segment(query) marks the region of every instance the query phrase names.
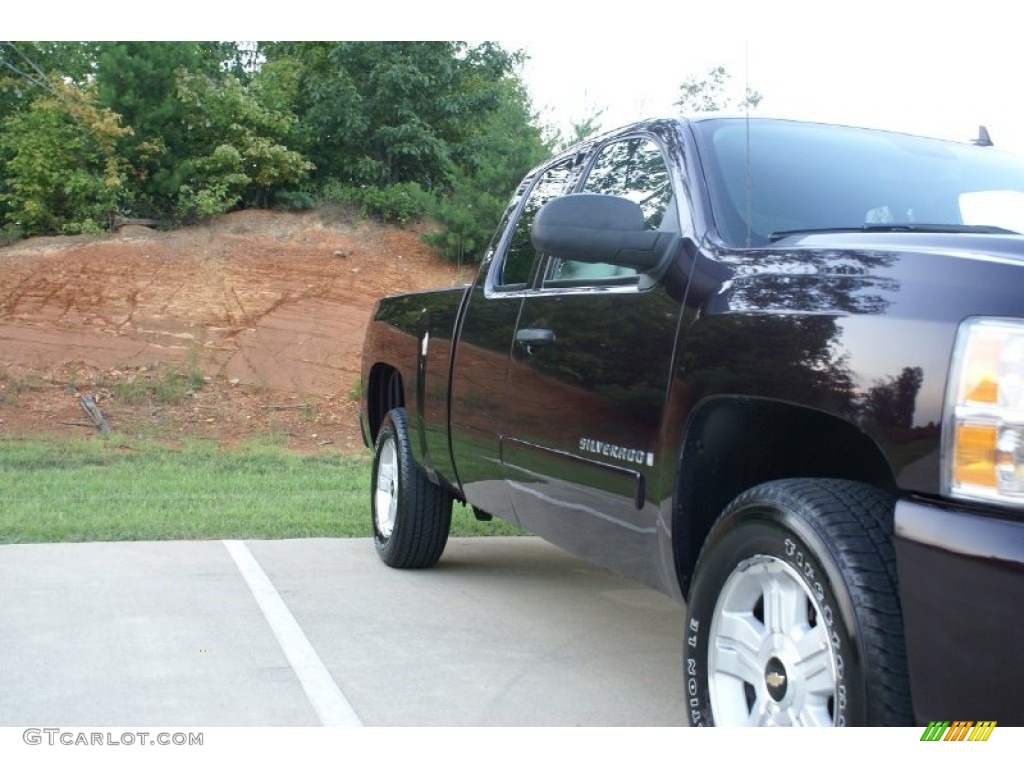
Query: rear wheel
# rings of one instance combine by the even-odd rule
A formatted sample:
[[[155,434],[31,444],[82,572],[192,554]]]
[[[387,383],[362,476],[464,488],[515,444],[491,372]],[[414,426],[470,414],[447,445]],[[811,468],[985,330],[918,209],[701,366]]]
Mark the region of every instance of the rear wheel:
[[[371,503],[375,545],[379,556],[387,565],[397,568],[425,568],[433,566],[443,553],[449,533],[453,498],[450,493],[430,481],[413,459],[409,441],[404,409],[398,408],[389,412],[383,420],[376,440],[372,474]]]
[[[713,527],[699,558],[688,605],[684,666],[688,717],[693,725],[913,725],[892,542],[892,500],[886,493],[865,484],[839,480],[801,479],[777,481],[756,487],[735,498]]]

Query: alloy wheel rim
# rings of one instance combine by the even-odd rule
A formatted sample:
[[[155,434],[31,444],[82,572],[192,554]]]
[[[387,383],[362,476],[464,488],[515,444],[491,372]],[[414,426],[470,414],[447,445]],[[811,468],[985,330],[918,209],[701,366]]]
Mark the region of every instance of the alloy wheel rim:
[[[381,447],[377,468],[376,486],[374,496],[374,511],[376,527],[379,535],[385,538],[390,537],[393,531],[397,514],[398,478],[398,468],[397,453],[393,439],[387,439]]]
[[[761,555],[746,560],[737,567],[722,586],[710,632],[708,676],[710,703],[716,725],[811,726],[830,726],[835,724],[838,683],[837,661],[828,626],[831,615],[827,608],[817,599],[794,568],[778,558]]]

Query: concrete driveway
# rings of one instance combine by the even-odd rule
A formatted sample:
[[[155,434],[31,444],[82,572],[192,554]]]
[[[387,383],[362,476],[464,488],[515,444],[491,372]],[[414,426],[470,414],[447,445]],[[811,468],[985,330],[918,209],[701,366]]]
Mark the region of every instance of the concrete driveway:
[[[681,653],[682,607],[652,590],[620,579],[533,538],[452,539],[439,566],[427,571],[394,571],[379,563],[370,540],[196,541],[14,545],[0,548],[0,726],[76,725],[281,726],[352,725],[382,726],[681,725],[683,721]]]

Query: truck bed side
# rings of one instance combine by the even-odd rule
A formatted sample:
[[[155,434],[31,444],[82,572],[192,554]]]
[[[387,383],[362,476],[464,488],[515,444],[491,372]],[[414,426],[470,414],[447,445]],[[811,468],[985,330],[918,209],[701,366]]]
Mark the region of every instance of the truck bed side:
[[[362,383],[363,389],[363,412],[361,416],[365,441],[372,444],[384,415],[392,408],[405,406],[416,460],[432,480],[457,491],[458,484],[449,444],[449,386],[456,328],[467,291],[466,286],[386,297],[378,302],[368,328],[363,357]]]

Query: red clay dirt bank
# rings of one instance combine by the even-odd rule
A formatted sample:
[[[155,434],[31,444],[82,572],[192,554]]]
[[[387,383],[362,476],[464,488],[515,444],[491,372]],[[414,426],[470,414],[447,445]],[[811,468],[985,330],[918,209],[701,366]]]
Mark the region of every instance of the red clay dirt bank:
[[[307,451],[329,446],[348,452],[361,449],[353,394],[357,384],[363,335],[374,301],[383,294],[454,285],[472,279],[472,270],[444,262],[420,240],[417,228],[397,229],[358,219],[342,208],[302,213],[243,211],[219,217],[203,225],[170,232],[129,226],[111,235],[35,238],[0,249],[0,434],[85,435],[96,429],[79,403],[82,394],[91,393],[115,432],[131,435],[198,436],[231,442],[267,434],[286,436],[291,447]],[[204,384],[175,399],[154,394],[161,383],[176,374],[202,376]]]

